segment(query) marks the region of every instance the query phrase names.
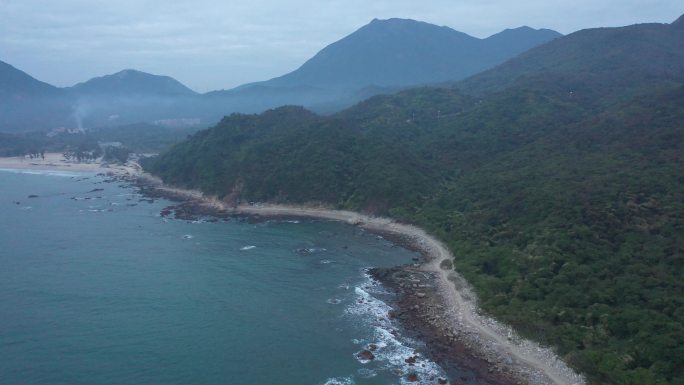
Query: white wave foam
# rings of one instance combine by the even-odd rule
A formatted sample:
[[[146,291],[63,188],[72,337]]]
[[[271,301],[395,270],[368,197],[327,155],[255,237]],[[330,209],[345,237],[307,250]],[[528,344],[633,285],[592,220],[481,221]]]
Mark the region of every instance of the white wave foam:
[[[247,246],[241,247],[240,249],[241,251],[245,251],[250,250],[255,248],[257,247],[253,245],[249,245]]]
[[[66,171],[48,170],[40,170],[20,169],[16,169],[0,168],[0,171],[21,174],[42,175],[49,176],[68,177],[72,177],[81,176],[85,173],[68,172]]]
[[[328,250],[324,248],[300,248],[296,250],[298,251],[297,252],[301,254],[312,254],[322,252],[324,252]]]
[[[351,377],[348,377],[344,378],[331,378],[327,380],[324,384],[325,385],[354,385],[354,381]]]
[[[366,280],[360,285],[355,288],[356,299],[346,308],[346,313],[355,317],[369,327],[370,333],[364,340],[370,342],[364,347],[373,353],[375,362],[385,369],[400,376],[399,383],[404,384],[423,384],[434,383],[437,377],[445,378],[445,373],[439,365],[417,353],[415,349],[417,343],[401,335],[399,330],[395,324],[389,317],[389,313],[393,308],[373,295],[389,294],[380,284],[365,273]],[[417,381],[409,381],[407,376],[414,373],[417,377]],[[362,360],[355,354],[356,360]]]
[[[372,369],[365,368],[361,368],[357,370],[359,377],[364,378],[372,378],[377,376],[377,371],[376,371]]]
[[[193,237],[192,235],[186,234],[182,236],[184,237],[182,238],[187,239],[192,239]]]

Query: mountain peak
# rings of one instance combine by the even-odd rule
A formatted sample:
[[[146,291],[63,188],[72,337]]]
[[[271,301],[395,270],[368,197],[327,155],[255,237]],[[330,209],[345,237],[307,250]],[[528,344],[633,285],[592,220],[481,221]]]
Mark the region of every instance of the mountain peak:
[[[516,28],[508,28],[503,31],[533,31],[537,30],[533,28],[526,25],[521,26]]]
[[[420,30],[424,31],[437,30],[446,30],[463,34],[465,36],[469,36],[464,33],[459,32],[445,26],[440,26],[412,19],[396,18],[380,19],[374,18],[371,22],[357,30],[356,33],[369,30],[374,31],[404,31],[413,33]]]
[[[125,69],[121,71],[114,74],[115,76],[122,77],[139,74],[141,75],[145,75],[156,76],[133,69]]]
[[[121,94],[156,95],[190,95],[196,93],[171,77],[152,74],[133,69],[125,69],[113,74],[94,78],[82,83],[78,84],[71,88],[77,91],[94,94],[107,93]]]
[[[375,18],[368,24],[370,25],[374,25],[372,24],[379,25],[389,25],[393,24],[397,25],[402,24],[412,24],[423,23],[412,19],[395,18],[381,19]]]
[[[537,29],[527,26],[522,26],[515,28],[509,28],[504,30],[489,37],[485,40],[491,39],[495,39],[508,38],[518,39],[526,37],[538,37],[538,38],[551,40],[554,38],[563,36],[562,34],[554,30],[541,28],[542,29]]]

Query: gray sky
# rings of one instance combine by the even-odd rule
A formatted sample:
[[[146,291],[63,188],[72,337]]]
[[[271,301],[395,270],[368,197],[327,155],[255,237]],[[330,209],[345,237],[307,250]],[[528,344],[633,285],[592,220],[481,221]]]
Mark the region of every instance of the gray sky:
[[[352,32],[375,18],[403,17],[447,26],[477,37],[486,37],[503,29],[525,25],[537,28],[551,28],[565,34],[584,28],[627,25],[642,22],[671,22],[684,12],[684,4],[679,0],[580,0],[564,1],[542,0],[306,0],[223,0],[0,0],[0,60],[7,62],[41,80],[61,87],[127,68],[171,76],[200,92],[231,87],[248,82],[268,79],[295,69],[322,48]]]

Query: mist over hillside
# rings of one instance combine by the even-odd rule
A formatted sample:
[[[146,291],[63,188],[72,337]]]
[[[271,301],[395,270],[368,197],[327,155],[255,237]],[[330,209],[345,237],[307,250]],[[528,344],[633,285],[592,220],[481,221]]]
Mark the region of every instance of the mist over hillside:
[[[293,72],[271,80],[248,84],[229,90],[199,94],[172,78],[129,69],[96,78],[65,88],[58,88],[42,82],[5,63],[0,66],[0,98],[1,103],[0,132],[46,131],[59,127],[73,128],[113,126],[138,122],[165,122],[210,124],[233,112],[253,113],[282,105],[302,105],[322,113],[332,113],[374,95],[395,92],[410,86],[460,79],[498,64],[530,48],[557,38],[561,34],[548,30],[536,30],[526,27],[503,31],[486,39],[479,39],[449,28],[411,20],[375,20],[348,36],[328,46]]]

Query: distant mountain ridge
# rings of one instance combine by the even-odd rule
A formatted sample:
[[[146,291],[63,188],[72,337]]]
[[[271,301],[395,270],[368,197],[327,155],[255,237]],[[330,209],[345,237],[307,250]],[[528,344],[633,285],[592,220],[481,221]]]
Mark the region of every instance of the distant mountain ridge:
[[[181,118],[199,118],[206,122],[215,122],[231,112],[254,113],[282,105],[302,105],[320,112],[334,112],[377,94],[392,93],[411,86],[460,79],[494,66],[532,47],[549,41],[561,35],[551,30],[537,30],[527,27],[506,30],[485,39],[479,39],[453,29],[407,19],[375,20],[351,34],[326,47],[295,71],[274,79],[245,85],[231,89],[198,94],[175,79],[130,69],[99,77],[65,88],[58,88],[39,81],[4,63],[0,66],[0,98],[23,98],[21,102],[5,103],[0,121],[0,131],[44,130],[60,126],[74,126],[83,122],[87,127]]]
[[[375,19],[346,37],[327,46],[293,72],[265,81],[246,84],[229,90],[211,92],[212,102],[233,106],[235,112],[259,112],[282,105],[301,105],[321,113],[328,113],[338,111],[374,95],[395,92],[413,86],[437,83],[449,80],[459,80],[494,66],[532,47],[549,41],[562,35],[557,32],[546,29],[537,30],[527,27],[506,30],[485,39],[480,39],[452,29],[414,20],[393,18],[386,20]]]
[[[517,83],[530,87],[534,87],[531,77],[548,80],[554,78],[557,85],[578,86],[588,80],[598,84],[603,80],[609,84],[621,79],[626,83],[639,81],[646,84],[652,79],[663,78],[684,79],[684,38],[684,21],[684,15],[671,24],[639,24],[622,27],[589,29],[576,32],[556,41],[533,48],[492,69],[484,71],[457,84],[457,86],[473,93],[495,92]],[[538,83],[542,88],[547,84]]]
[[[377,19],[346,37],[326,47],[296,70],[285,75],[258,84],[271,87],[300,86],[306,85],[327,88],[357,89],[366,86],[406,86],[440,82],[448,80],[458,80],[491,67],[530,48],[561,36],[558,32],[546,29],[537,30],[527,27],[505,30],[486,39],[479,39],[450,28],[413,20],[396,18],[385,20]]]

